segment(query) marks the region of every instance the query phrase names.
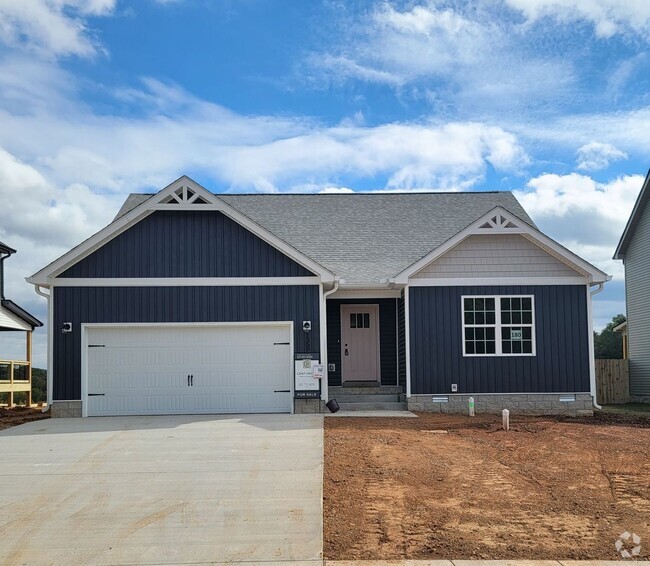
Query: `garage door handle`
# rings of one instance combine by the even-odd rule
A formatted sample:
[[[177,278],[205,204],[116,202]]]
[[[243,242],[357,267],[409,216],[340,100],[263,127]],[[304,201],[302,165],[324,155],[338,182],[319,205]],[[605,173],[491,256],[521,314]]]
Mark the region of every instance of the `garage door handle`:
[[[188,387],[193,386],[193,373],[192,375],[188,374],[187,379],[187,383]]]
[[[280,392],[289,392],[290,394],[291,390],[275,390],[273,391],[277,393]]]
[[[290,342],[274,342],[274,345],[290,345]]]
[[[105,394],[101,393],[88,393],[88,397],[95,396],[105,396]]]

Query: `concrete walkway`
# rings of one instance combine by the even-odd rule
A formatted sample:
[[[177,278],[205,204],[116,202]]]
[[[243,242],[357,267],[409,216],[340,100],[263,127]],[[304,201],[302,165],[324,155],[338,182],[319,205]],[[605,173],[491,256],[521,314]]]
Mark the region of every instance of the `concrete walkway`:
[[[309,415],[259,415],[251,416],[183,416],[112,418],[60,419],[33,422],[0,432],[0,564],[75,564],[170,564],[279,561],[303,561],[322,563],[322,488],[323,444],[322,417]]]

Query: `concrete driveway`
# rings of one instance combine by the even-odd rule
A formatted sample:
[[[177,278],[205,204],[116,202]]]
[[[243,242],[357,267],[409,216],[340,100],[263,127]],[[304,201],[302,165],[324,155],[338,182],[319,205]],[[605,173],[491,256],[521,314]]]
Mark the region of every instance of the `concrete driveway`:
[[[322,486],[323,444],[322,417],[306,415],[249,415],[245,416],[185,416],[58,419],[34,422],[0,432],[0,564],[167,564],[290,560],[319,561],[322,557]]]

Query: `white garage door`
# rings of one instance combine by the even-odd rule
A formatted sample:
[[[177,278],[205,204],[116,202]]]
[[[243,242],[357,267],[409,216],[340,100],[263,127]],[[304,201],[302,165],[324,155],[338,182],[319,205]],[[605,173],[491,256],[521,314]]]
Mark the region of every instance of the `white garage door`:
[[[122,415],[225,413],[257,413],[292,412],[290,327],[285,325],[180,326],[159,325],[155,326],[87,327],[87,404],[89,416]]]

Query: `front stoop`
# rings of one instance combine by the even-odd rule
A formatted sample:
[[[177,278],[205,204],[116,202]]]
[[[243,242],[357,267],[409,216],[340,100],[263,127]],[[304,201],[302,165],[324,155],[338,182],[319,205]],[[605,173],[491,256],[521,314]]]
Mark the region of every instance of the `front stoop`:
[[[347,386],[343,387],[329,387],[329,399],[336,399],[342,411],[407,411],[406,403],[402,401],[402,388],[396,386],[354,387]]]

